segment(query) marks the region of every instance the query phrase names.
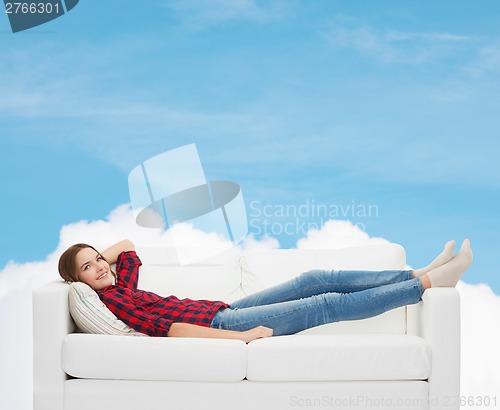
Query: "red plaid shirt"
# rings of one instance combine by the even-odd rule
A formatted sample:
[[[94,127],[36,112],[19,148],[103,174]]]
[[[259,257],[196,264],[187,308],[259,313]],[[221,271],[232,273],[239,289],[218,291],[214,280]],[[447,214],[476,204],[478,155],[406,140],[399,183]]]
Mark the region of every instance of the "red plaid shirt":
[[[202,326],[209,327],[212,320],[218,310],[229,305],[220,301],[180,299],[172,295],[164,298],[152,292],[137,289],[139,268],[142,264],[134,250],[121,253],[118,257],[116,265],[117,280],[116,285],[111,285],[99,292],[99,297],[108,308],[121,320],[136,331],[152,336],[166,336],[172,323],[177,322],[189,323]]]

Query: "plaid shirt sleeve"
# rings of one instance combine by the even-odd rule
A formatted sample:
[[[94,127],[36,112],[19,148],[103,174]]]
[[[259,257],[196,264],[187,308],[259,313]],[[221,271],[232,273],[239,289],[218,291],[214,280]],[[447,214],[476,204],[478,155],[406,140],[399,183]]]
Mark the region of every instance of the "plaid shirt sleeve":
[[[135,289],[137,289],[138,281],[139,268],[142,264],[138,256],[135,251],[127,251],[119,254],[117,260],[116,267],[117,281],[116,285],[120,287],[125,287]]]
[[[173,321],[156,314],[149,312],[140,306],[136,305],[134,298],[129,294],[128,289],[123,289],[115,288],[114,292],[103,291],[99,296],[109,309],[112,312],[125,323],[132,328],[137,331],[151,336],[166,337]]]

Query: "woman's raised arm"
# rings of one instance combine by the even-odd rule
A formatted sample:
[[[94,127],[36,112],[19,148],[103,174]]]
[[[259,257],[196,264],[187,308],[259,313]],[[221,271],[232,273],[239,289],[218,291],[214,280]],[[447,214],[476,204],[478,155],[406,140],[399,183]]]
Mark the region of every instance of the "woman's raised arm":
[[[130,240],[126,239],[111,246],[102,252],[101,254],[106,260],[110,265],[116,263],[119,254],[126,251],[136,250],[134,244]]]

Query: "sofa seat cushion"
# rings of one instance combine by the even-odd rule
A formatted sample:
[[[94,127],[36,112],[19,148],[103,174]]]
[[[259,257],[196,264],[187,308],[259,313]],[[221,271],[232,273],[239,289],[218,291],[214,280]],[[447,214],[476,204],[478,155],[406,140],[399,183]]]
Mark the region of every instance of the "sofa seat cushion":
[[[64,371],[71,376],[79,378],[104,379],[182,381],[204,381],[227,382],[241,381],[246,377],[247,354],[247,346],[243,341],[218,339],[129,337],[110,335],[78,334],[69,334],[64,339],[62,349],[62,366]]]
[[[358,380],[424,380],[429,377],[431,370],[431,353],[430,348],[423,339],[416,336],[391,334],[346,334],[342,335],[302,335],[282,336],[255,340],[248,345],[248,358],[247,379],[254,381],[335,381]]]

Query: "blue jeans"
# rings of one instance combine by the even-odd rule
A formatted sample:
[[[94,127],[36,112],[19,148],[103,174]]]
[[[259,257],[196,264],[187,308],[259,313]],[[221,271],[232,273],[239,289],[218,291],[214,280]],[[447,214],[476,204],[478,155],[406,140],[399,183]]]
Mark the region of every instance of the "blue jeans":
[[[398,307],[419,302],[424,290],[419,278],[412,279],[412,270],[392,270],[376,272],[370,271],[355,271],[313,270],[304,273],[289,281],[245,297],[230,304],[229,308],[219,310],[213,319],[210,326],[214,328],[241,331],[245,331],[260,325],[272,328],[274,336],[292,334],[306,329],[328,323],[342,321],[368,318]]]

